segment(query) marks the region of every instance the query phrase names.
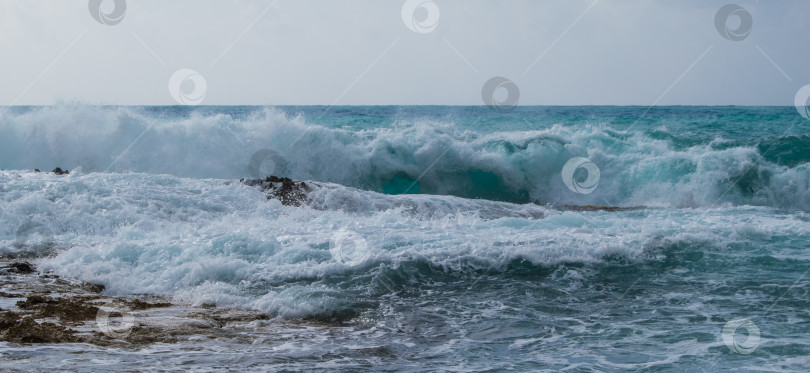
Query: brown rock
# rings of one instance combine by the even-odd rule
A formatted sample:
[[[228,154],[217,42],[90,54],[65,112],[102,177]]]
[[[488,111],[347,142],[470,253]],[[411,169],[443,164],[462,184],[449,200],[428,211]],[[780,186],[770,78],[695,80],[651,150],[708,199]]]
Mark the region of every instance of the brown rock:
[[[89,304],[83,299],[69,298],[60,299],[50,298],[36,295],[30,296],[24,301],[17,302],[17,306],[21,309],[35,311],[36,318],[58,317],[61,321],[76,322],[95,319],[98,312],[98,307]]]
[[[32,317],[26,317],[18,320],[8,327],[2,335],[2,340],[10,342],[23,343],[52,343],[75,342],[76,339],[70,330],[62,326],[51,323],[36,323]]]

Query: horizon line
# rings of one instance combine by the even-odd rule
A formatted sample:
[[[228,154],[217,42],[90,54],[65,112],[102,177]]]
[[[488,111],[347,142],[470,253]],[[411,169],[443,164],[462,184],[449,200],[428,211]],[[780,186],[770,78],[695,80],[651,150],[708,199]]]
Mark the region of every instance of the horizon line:
[[[222,104],[200,105],[182,105],[128,104],[103,104],[81,103],[57,103],[55,104],[8,105],[0,105],[0,107],[10,108],[19,107],[44,107],[77,106],[118,107],[186,107],[190,108],[213,107],[475,107],[488,108],[488,105],[441,104],[354,104],[340,105],[318,104]],[[795,105],[749,105],[727,104],[685,104],[663,105],[649,105],[631,104],[627,105],[609,104],[583,104],[545,105],[540,104],[536,105],[518,105],[513,108],[552,107],[640,107],[645,108],[668,107],[795,107]]]

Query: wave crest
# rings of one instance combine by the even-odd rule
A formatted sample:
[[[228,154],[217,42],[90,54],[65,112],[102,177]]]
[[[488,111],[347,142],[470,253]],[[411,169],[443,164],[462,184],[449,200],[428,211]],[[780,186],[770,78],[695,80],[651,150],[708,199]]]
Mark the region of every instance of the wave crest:
[[[619,205],[654,205],[684,207],[707,207],[719,204],[756,205],[806,209],[810,206],[809,136],[789,136],[763,139],[753,143],[722,142],[722,128],[712,137],[691,143],[665,129],[627,131],[581,120],[528,131],[484,131],[457,119],[394,118],[390,124],[351,129],[307,123],[301,116],[291,116],[275,108],[203,108],[199,109],[103,107],[64,105],[52,107],[22,109],[14,108],[0,122],[0,169],[50,169],[57,166],[72,168],[80,166],[83,171],[133,171],[197,178],[238,178],[251,176],[251,156],[260,149],[272,149],[286,160],[286,176],[296,179],[324,181],[389,194],[416,193],[445,195],[519,203]],[[600,169],[599,186],[586,196],[567,189],[561,175],[563,165],[573,157],[586,157]]]

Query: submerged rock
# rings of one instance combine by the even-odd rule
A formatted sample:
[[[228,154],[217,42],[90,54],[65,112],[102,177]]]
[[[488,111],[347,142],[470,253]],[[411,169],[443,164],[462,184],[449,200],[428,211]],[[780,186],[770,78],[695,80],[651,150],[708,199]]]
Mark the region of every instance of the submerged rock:
[[[271,176],[264,179],[243,179],[239,180],[246,185],[259,187],[264,192],[268,192],[267,199],[278,199],[284,205],[297,207],[304,203],[308,202],[307,195],[313,189],[304,182],[300,182],[294,181],[288,178],[280,178],[275,176]]]

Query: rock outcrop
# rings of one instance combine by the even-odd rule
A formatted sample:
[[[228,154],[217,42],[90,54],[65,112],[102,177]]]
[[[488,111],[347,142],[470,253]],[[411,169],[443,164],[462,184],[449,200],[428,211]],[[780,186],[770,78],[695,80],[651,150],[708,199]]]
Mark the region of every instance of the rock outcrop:
[[[203,337],[241,343],[251,343],[260,338],[273,335],[274,329],[268,325],[256,325],[257,320],[270,321],[269,315],[256,311],[235,310],[226,308],[203,308],[171,304],[167,299],[147,296],[144,300],[134,297],[114,297],[101,294],[104,286],[62,279],[52,274],[38,273],[33,266],[25,262],[4,262],[0,260],[0,296],[6,309],[0,307],[0,342],[27,343],[87,343],[102,346],[125,346],[129,347],[157,343],[174,343]],[[124,313],[131,318],[131,324],[124,324]],[[256,338],[246,338],[253,332]]]
[[[264,192],[268,192],[267,199],[278,199],[283,205],[290,206],[300,206],[308,201],[307,194],[313,190],[310,186],[303,182],[294,181],[288,178],[280,178],[275,176],[271,176],[264,179],[243,179],[239,180],[246,185],[258,187]]]

